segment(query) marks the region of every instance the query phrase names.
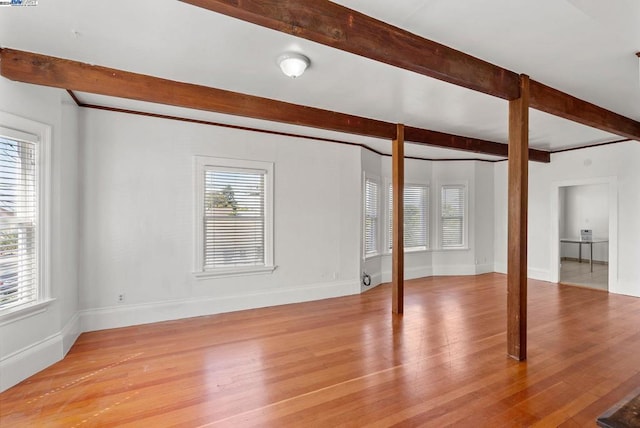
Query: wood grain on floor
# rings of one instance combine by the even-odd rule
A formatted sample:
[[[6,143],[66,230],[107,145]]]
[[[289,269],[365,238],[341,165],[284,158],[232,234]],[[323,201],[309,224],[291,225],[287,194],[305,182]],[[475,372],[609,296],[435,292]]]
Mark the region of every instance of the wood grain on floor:
[[[640,299],[574,287],[529,280],[529,360],[520,363],[506,357],[506,278],[501,274],[462,277],[436,277],[407,281],[404,316],[391,315],[391,289],[387,284],[360,295],[82,334],[64,361],[59,362],[0,395],[0,427],[40,426],[55,427],[115,426],[145,427],[324,427],[453,426],[457,427],[594,426],[597,417],[640,385]]]

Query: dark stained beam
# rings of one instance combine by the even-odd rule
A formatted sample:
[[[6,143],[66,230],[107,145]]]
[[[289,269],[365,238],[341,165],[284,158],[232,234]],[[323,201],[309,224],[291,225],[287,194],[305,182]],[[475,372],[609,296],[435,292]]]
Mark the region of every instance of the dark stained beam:
[[[538,110],[601,130],[636,140],[640,140],[640,122],[623,116],[540,83],[532,80],[530,84],[530,106]]]
[[[507,351],[509,356],[520,361],[525,360],[527,352],[527,231],[528,197],[528,143],[529,77],[522,75],[521,80],[521,98],[509,102],[509,147],[508,170],[508,257],[507,280]]]
[[[404,306],[404,209],[403,201],[404,181],[404,126],[401,124],[397,124],[397,134],[392,144],[392,190],[393,194],[392,243],[392,312],[396,314],[402,314]]]
[[[510,71],[454,49],[424,38],[335,3],[324,0],[181,0],[187,3],[262,26],[303,38],[325,45],[421,74],[505,99],[518,98],[518,75]]]
[[[509,100],[519,98],[519,79],[517,74],[511,71],[401,29],[327,0],[180,0],[186,3],[299,37],[434,78]],[[640,123],[562,92],[531,81],[531,107],[573,121],[632,139],[640,140]]]
[[[305,106],[209,87],[181,82],[63,59],[39,54],[5,48],[0,50],[0,75],[16,81],[65,89],[163,104],[285,123],[392,140],[396,135],[396,125],[392,123]],[[418,142],[437,146],[446,140],[445,148],[458,149],[479,153],[494,154],[506,148],[504,144],[439,133],[429,134],[434,131],[412,128]],[[549,163],[549,152],[536,151],[534,159]]]
[[[436,131],[410,127],[405,127],[405,136],[406,140],[415,143],[459,150],[463,150],[478,153],[508,157],[508,144],[501,144],[490,141],[467,137],[444,133]],[[529,159],[533,161],[548,163],[550,162],[550,152],[533,149],[529,149]]]
[[[389,123],[255,96],[204,86],[180,82],[48,56],[9,49],[0,49],[0,74],[11,80],[78,91],[170,105],[254,118],[375,137],[391,140],[395,137],[395,124]]]

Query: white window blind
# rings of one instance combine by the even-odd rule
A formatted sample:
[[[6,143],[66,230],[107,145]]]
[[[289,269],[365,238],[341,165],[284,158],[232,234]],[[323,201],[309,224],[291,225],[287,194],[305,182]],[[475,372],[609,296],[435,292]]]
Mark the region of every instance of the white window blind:
[[[441,233],[441,244],[442,248],[452,248],[464,246],[465,216],[465,186],[461,185],[446,185],[441,187],[441,219],[440,223]]]
[[[364,248],[365,256],[377,254],[378,250],[379,196],[379,185],[374,181],[369,179],[365,179],[365,196],[364,209],[365,213],[364,236]]]
[[[410,184],[412,185],[405,185],[403,193],[404,221],[404,250],[421,250],[429,248],[429,190],[428,186]],[[393,197],[392,184],[389,184],[388,201],[388,250],[392,250],[393,224]]]
[[[0,136],[0,308],[20,306],[39,299],[37,230],[38,224],[38,198],[37,143],[30,141],[26,141]]]
[[[204,270],[237,266],[265,266],[265,177],[266,171],[235,168],[212,168],[205,169],[204,225]]]

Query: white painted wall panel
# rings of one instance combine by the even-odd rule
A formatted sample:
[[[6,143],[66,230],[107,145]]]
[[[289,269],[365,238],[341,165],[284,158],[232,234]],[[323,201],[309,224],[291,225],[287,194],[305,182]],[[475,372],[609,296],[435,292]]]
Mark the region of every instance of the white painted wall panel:
[[[286,298],[273,300],[265,296],[289,290],[301,290],[326,286],[329,295],[335,295],[335,285],[340,284],[340,295],[359,292],[360,212],[360,149],[356,147],[173,121],[92,110],[83,110],[85,149],[81,161],[84,168],[81,183],[83,193],[81,244],[81,306],[88,311],[113,307],[118,310],[131,305],[175,302],[179,306],[185,299],[200,298],[232,299],[247,296],[247,308],[290,302]],[[193,277],[194,227],[193,158],[197,155],[275,162],[274,225],[275,264],[279,267],[271,274],[198,280]],[[229,307],[211,300],[210,313],[227,311]],[[125,294],[125,303],[117,304],[118,294]],[[186,303],[183,316],[190,315]],[[318,293],[309,293],[309,297],[318,298]]]
[[[552,218],[553,199],[559,195],[558,186],[585,184],[609,183],[609,204],[610,214],[612,204],[619,214],[613,220],[617,227],[617,237],[610,228],[611,246],[609,250],[610,264],[608,269],[618,272],[609,284],[611,292],[636,296],[640,296],[640,247],[637,240],[640,235],[640,193],[637,189],[640,184],[640,170],[637,166],[640,161],[640,146],[636,141],[616,144],[551,155],[551,164],[530,163],[529,180],[529,276],[551,281],[553,270],[552,264],[558,262],[552,255],[558,253],[559,243],[553,241],[551,232],[554,227],[560,228],[559,218]],[[495,243],[495,269],[499,272],[506,272],[507,252],[507,163],[495,163]],[[613,267],[615,251],[618,263]],[[611,193],[611,189],[615,189],[616,193]]]
[[[76,322],[78,306],[77,253],[79,216],[77,183],[78,171],[77,153],[79,149],[77,111],[66,93],[60,90],[12,82],[0,77],[0,111],[52,126],[51,159],[50,288],[52,298],[56,299],[44,311],[0,325],[0,390],[9,387],[33,373],[62,358],[78,334]]]

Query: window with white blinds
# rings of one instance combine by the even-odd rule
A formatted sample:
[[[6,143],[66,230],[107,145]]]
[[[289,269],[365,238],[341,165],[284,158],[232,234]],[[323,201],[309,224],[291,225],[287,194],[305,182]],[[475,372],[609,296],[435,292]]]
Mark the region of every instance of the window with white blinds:
[[[379,197],[380,191],[378,183],[366,177],[365,181],[364,204],[364,251],[365,257],[377,254],[378,250],[379,222]]]
[[[34,136],[34,141],[23,140],[3,135],[0,128],[0,309],[24,305],[38,300],[40,291],[38,262],[39,258],[38,243],[38,212],[39,208],[38,197],[38,145]]]
[[[404,216],[404,250],[414,251],[421,250],[429,249],[429,187],[425,185],[412,184],[408,184],[404,186],[403,196]],[[393,223],[393,197],[392,184],[388,185],[388,223],[387,234],[388,250],[392,251]]]
[[[441,248],[450,248],[463,247],[465,244],[465,231],[466,225],[465,210],[466,186],[462,185],[445,185],[441,187],[441,207],[440,230]]]
[[[205,238],[204,257],[205,269],[234,266],[256,266],[265,264],[264,253],[265,233],[265,202],[264,183],[265,171],[228,170],[212,168],[205,172],[205,193],[204,222]]]
[[[197,209],[199,226],[197,234],[198,256],[196,270],[201,273],[226,274],[237,272],[241,273],[273,270],[272,239],[272,207],[273,163],[264,162],[202,157],[197,157],[198,205]]]

